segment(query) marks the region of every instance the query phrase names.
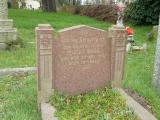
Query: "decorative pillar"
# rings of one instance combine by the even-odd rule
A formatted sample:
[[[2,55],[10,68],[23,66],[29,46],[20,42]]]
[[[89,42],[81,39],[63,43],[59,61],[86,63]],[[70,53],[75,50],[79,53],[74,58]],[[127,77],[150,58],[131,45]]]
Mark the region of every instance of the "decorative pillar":
[[[0,0],[0,50],[5,50],[7,46],[6,42],[7,43],[13,41],[15,41],[17,38],[17,31],[14,27],[13,29],[13,20],[8,19],[8,11],[7,0]]]
[[[125,58],[126,49],[127,33],[125,27],[123,27],[113,26],[113,27],[109,29],[109,36],[111,39],[111,44],[112,42],[111,48],[112,46],[111,51],[111,77],[112,75],[111,79],[113,80],[113,86],[116,87],[121,87],[122,82],[124,74],[124,70]]]
[[[37,58],[38,76],[38,103],[40,106],[40,103],[45,102],[47,102],[51,94],[53,94],[53,34],[53,29],[50,25],[46,24],[39,24],[37,28],[36,29],[36,33],[37,51]]]

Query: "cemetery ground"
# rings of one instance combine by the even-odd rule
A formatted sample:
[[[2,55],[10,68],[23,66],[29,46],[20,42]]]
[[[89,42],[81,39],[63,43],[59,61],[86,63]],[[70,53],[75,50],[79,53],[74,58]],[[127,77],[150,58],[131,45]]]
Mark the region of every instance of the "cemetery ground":
[[[9,17],[13,19],[15,27],[18,29],[18,33],[19,39],[23,41],[24,47],[16,50],[10,51],[0,51],[0,68],[30,67],[36,65],[35,58],[35,33],[34,28],[40,23],[47,23],[51,24],[56,31],[63,28],[70,27],[74,25],[84,24],[87,25],[103,29],[107,29],[111,24],[95,20],[87,17],[77,16],[66,13],[44,13],[39,11],[13,10],[9,10]],[[146,41],[147,37],[146,36],[147,32],[151,32],[152,26],[132,26],[134,30],[136,43],[141,46],[145,42],[147,42],[148,48],[146,52],[141,51],[133,52],[132,54],[128,54],[126,60],[125,78],[124,83],[124,88],[128,88],[135,91],[147,101],[148,105],[159,120],[160,118],[160,98],[158,94],[154,90],[151,85],[152,75],[154,60],[155,47],[156,41]],[[37,112],[36,95],[36,81],[35,75],[25,76],[13,77],[7,76],[9,77],[0,78],[0,100],[1,104],[0,109],[0,113],[4,119],[21,120],[30,119],[39,120],[41,115]],[[79,107],[86,107],[76,113],[77,115],[83,111],[86,116],[90,111],[94,115],[100,114],[97,119],[100,120],[108,116],[103,111],[104,103],[104,97],[109,98],[109,100],[105,99],[108,105],[112,105],[108,112],[113,113],[111,118],[119,118],[123,119],[123,114],[125,114],[128,119],[134,119],[130,112],[124,107],[124,102],[122,98],[113,90],[109,89],[105,93],[106,89],[102,89],[104,90],[94,92],[83,96],[73,97],[69,97],[67,100],[65,96],[57,95],[51,97],[51,103],[56,102],[57,108],[61,111],[56,115],[62,114],[64,118],[68,113],[70,113]],[[98,95],[100,100],[96,102],[102,103],[102,110],[99,114],[92,108],[86,105],[88,104],[92,104],[90,101]],[[71,101],[73,104],[72,106],[64,108],[65,105],[70,104]],[[75,104],[81,102],[83,99],[83,105]],[[116,114],[117,111],[121,111],[121,114]],[[115,106],[116,100],[120,101]],[[64,104],[65,99],[67,101]],[[113,99],[113,95],[115,98]]]

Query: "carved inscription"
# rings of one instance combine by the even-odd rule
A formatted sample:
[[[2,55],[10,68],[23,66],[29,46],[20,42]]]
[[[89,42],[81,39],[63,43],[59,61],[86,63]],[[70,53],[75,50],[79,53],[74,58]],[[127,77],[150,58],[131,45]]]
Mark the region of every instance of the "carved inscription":
[[[102,37],[98,38],[97,37],[95,38],[91,37],[91,38],[80,37],[79,39],[75,39],[69,40],[70,39],[63,41],[62,42],[62,50],[63,52],[61,56],[60,55],[60,60],[62,64],[73,65],[78,65],[95,64],[100,63],[102,59],[105,59],[106,55],[105,56],[104,49],[102,49],[106,46],[103,44],[105,40],[106,39]],[[86,33],[81,33],[81,36],[85,36],[84,34]]]
[[[105,86],[106,84],[110,82],[110,63],[110,39],[108,39],[105,31],[86,26],[81,26],[77,28],[71,28],[60,32],[55,47],[55,71],[55,82],[54,80],[55,88],[56,90],[72,95],[74,95],[88,91]]]

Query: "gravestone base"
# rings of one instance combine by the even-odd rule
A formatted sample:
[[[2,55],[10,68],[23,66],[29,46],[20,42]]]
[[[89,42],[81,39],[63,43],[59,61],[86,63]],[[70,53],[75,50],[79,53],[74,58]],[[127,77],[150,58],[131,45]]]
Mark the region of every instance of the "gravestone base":
[[[0,43],[0,50],[4,50],[8,47],[7,46],[5,43]]]
[[[5,50],[7,48],[7,44],[5,44],[13,41],[16,41],[17,37],[17,29],[15,28],[13,28],[13,20],[9,19],[10,20],[0,20],[0,50]]]
[[[13,27],[13,20],[11,19],[8,19],[4,20],[0,20],[0,30],[3,29],[12,29]]]

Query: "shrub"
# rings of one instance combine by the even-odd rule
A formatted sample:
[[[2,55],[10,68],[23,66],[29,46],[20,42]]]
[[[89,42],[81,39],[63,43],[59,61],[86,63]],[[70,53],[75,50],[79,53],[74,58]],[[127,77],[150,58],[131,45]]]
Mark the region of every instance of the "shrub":
[[[19,37],[18,37],[16,41],[8,41],[6,42],[7,46],[7,48],[5,49],[10,50],[16,50],[18,48],[24,48],[25,46],[25,44],[23,40]]]
[[[136,0],[136,1],[130,4],[126,9],[125,13],[125,17],[126,21],[133,22],[131,23],[138,24],[151,24],[153,25],[158,24],[158,20],[160,12],[160,0]]]
[[[115,23],[117,16],[117,15],[116,11],[115,6],[107,5],[86,5],[84,6],[79,6],[75,7],[74,11],[72,12],[75,14],[83,15],[86,16],[94,18],[100,20],[110,22]]]

